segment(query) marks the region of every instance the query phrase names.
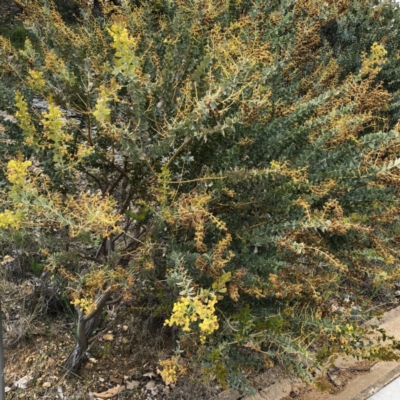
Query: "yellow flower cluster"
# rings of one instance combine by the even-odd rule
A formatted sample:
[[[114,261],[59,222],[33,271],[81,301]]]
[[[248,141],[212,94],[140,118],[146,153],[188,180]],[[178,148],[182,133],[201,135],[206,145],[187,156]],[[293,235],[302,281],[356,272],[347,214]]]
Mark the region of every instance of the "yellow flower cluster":
[[[135,56],[134,51],[136,45],[136,41],[130,36],[127,30],[123,25],[119,24],[113,24],[111,28],[107,30],[113,39],[112,47],[116,50],[114,64],[115,64],[115,68],[113,72],[115,75],[121,73],[124,77],[132,79],[136,74],[136,68],[138,64],[138,58]]]
[[[96,309],[96,303],[93,299],[83,298],[76,298],[71,301],[71,302],[75,307],[79,307],[86,315],[91,313],[92,311]]]
[[[43,76],[43,72],[34,70],[29,70],[28,73],[29,73],[29,77],[27,80],[29,86],[35,91],[39,91],[45,87],[46,83]]]
[[[78,163],[88,156],[93,153],[94,149],[94,147],[93,146],[89,146],[85,143],[79,143],[78,146],[76,153],[76,163]]]
[[[363,60],[361,70],[360,72],[362,76],[368,75],[373,76],[378,74],[382,68],[382,66],[387,60],[386,56],[387,52],[384,47],[376,42],[375,41],[371,47],[371,53],[369,57],[363,54]]]
[[[54,104],[51,101],[49,104],[49,111],[42,114],[44,117],[40,120],[44,128],[44,135],[53,142],[51,144],[53,151],[53,160],[60,163],[67,152],[67,147],[64,145],[72,140],[72,136],[62,130],[65,124],[64,120],[64,116],[60,109]]]
[[[108,121],[112,110],[108,107],[108,103],[113,97],[116,102],[118,99],[116,93],[121,87],[117,82],[115,78],[112,78],[108,85],[101,85],[99,88],[99,94],[95,108],[93,114],[97,121],[103,124]]]
[[[109,99],[107,95],[105,95],[104,91],[100,90],[100,95],[97,101],[93,114],[97,121],[101,123],[105,123],[109,118],[111,111],[107,104]]]
[[[41,120],[44,126],[44,128],[48,130],[50,134],[55,133],[62,129],[64,123],[63,119],[63,115],[59,108],[54,104],[50,102],[49,107],[49,111],[44,113],[43,114],[44,119]],[[50,137],[54,140],[56,140],[56,138]]]
[[[25,143],[30,146],[34,145],[35,141],[35,137],[36,131],[32,123],[31,124],[31,119],[30,115],[28,111],[28,105],[20,91],[17,91],[15,96],[16,104],[17,111],[15,115],[19,121],[19,125],[24,133],[25,139]]]
[[[201,333],[200,338],[201,343],[205,342],[207,336],[212,334],[212,333],[219,328],[217,316],[215,314],[215,305],[217,302],[217,297],[211,294],[207,300],[203,300],[203,296],[198,295],[193,298],[187,297],[181,297],[174,305],[171,318],[165,321],[165,325],[171,326],[175,324],[183,327],[183,331],[191,332],[191,323],[201,321],[198,325]]]
[[[66,64],[61,58],[57,56],[54,50],[49,50],[45,55],[45,66],[46,70],[56,75],[65,81],[73,83],[75,77],[69,71]]]
[[[7,166],[7,177],[10,183],[14,185],[23,186],[25,182],[25,180],[27,176],[27,168],[31,166],[33,162],[29,161],[24,162],[16,160],[10,160]]]
[[[19,229],[22,216],[22,213],[17,211],[18,212],[14,213],[6,209],[4,213],[0,213],[0,228],[6,228]]]
[[[290,163],[287,161],[281,163],[275,159],[270,162],[271,168],[269,172],[273,173],[277,175],[288,177],[295,183],[303,183],[308,182],[308,175],[307,171],[308,167],[304,167],[296,169],[290,169]],[[272,177],[275,179],[275,176]]]
[[[179,364],[179,356],[174,356],[169,359],[164,360],[159,362],[159,364],[163,369],[159,372],[162,378],[166,385],[175,384],[178,378],[178,377],[186,372],[186,368],[181,364]]]
[[[36,53],[31,41],[27,38],[24,43],[24,49],[20,50],[19,53],[26,58],[29,62],[33,63],[36,55]]]

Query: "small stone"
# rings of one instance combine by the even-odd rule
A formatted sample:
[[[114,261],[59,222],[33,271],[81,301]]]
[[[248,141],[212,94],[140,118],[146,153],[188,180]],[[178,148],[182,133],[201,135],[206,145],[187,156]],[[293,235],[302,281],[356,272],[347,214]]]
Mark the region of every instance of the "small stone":
[[[156,396],[158,393],[159,389],[156,387],[154,387],[149,390],[151,390],[151,394],[154,396]]]
[[[112,341],[114,340],[114,336],[111,334],[107,334],[103,336],[103,339],[106,341]]]
[[[151,378],[156,377],[156,374],[153,372],[149,372],[144,374],[141,376]]]
[[[44,388],[50,388],[52,386],[50,382],[44,382],[42,386]]]
[[[119,378],[121,377],[111,375],[109,379],[110,379],[110,381],[118,385],[121,385],[122,383],[122,378]]]
[[[155,381],[151,380],[146,384],[145,388],[149,390],[153,388],[154,386],[155,388]]]
[[[126,386],[128,390],[132,390],[136,388],[140,385],[140,382],[135,380],[131,381],[126,381]]]

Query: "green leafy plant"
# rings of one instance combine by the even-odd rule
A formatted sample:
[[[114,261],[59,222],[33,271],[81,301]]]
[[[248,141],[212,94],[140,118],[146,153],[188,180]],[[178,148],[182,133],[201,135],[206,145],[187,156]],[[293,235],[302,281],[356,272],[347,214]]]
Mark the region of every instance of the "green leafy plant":
[[[32,258],[30,262],[30,269],[33,274],[38,277],[40,277],[43,272],[44,266],[44,265],[33,258]]]
[[[103,308],[111,302],[135,300],[138,304],[151,293],[163,293],[173,305],[165,324],[179,327],[180,348],[191,363],[209,362],[203,371],[222,383],[242,387],[241,366],[251,359],[251,368],[282,362],[306,380],[311,368],[336,352],[367,358],[395,359],[397,343],[371,343],[361,340],[367,333],[360,323],[377,289],[390,291],[398,278],[399,150],[400,137],[395,98],[386,65],[397,78],[393,40],[389,53],[379,29],[365,44],[340,46],[345,37],[343,22],[354,19],[359,9],[375,12],[362,2],[339,0],[329,3],[310,1],[234,1],[222,0],[139,2],[122,1],[120,7],[102,1],[104,18],[95,18],[87,1],[76,1],[81,10],[79,24],[67,25],[51,1],[17,1],[24,9],[25,25],[41,46],[28,39],[20,52],[3,36],[0,70],[20,80],[15,95],[15,113],[20,131],[19,150],[8,154],[4,168],[7,181],[1,197],[0,227],[4,230],[32,232],[45,260],[45,271],[68,281],[68,295],[78,314],[77,343],[64,367],[78,370]],[[175,360],[164,364],[170,378],[180,373]],[[348,49],[359,61],[348,65]],[[46,106],[38,110],[37,98]],[[330,351],[321,350],[327,342]]]

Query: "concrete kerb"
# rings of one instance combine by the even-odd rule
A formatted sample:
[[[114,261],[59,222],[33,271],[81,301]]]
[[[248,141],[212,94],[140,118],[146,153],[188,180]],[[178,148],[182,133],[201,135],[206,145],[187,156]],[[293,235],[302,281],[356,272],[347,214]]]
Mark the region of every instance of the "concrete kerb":
[[[352,400],[362,400],[366,399],[376,392],[380,389],[384,387],[400,376],[400,365],[399,365],[391,371],[387,374],[386,373],[385,377],[378,381],[375,386],[373,385],[365,389],[361,392],[359,396],[357,396]]]
[[[341,392],[328,398],[328,400],[366,400],[374,394],[400,376],[400,363],[396,362],[381,362],[371,369],[370,373],[360,376],[348,384],[345,389]]]

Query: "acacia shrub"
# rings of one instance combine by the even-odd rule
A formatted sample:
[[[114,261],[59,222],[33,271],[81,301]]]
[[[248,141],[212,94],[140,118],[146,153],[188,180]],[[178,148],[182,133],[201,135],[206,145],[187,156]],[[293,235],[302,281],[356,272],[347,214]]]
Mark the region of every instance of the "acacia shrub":
[[[360,49],[360,65],[350,71],[340,65],[340,51],[324,38],[324,27],[347,16],[356,1],[337,0],[329,4],[310,0],[288,1],[234,1],[222,0],[139,2],[123,1],[120,7],[103,1],[104,19],[94,18],[90,4],[78,0],[81,11],[80,23],[72,27],[65,23],[51,1],[20,1],[26,25],[37,38],[40,47],[27,40],[19,53],[6,38],[0,39],[4,54],[12,50],[17,56],[0,60],[2,71],[21,78],[15,97],[15,116],[18,120],[24,153],[8,154],[6,189],[1,199],[0,227],[6,230],[31,229],[46,260],[46,271],[68,281],[68,295],[78,314],[78,343],[65,364],[68,369],[78,369],[103,307],[109,302],[128,301],[138,305],[151,294],[160,301],[154,313],[165,315],[167,325],[180,327],[179,354],[160,362],[164,381],[173,382],[186,371],[184,358],[199,366],[202,375],[216,377],[222,386],[244,387],[243,368],[261,368],[281,361],[303,377],[336,351],[364,358],[394,359],[397,342],[387,345],[360,340],[368,333],[361,323],[367,317],[373,296],[384,290],[390,292],[398,275],[398,158],[399,132],[388,116],[393,96],[378,77],[390,57],[383,43],[374,40],[367,49]],[[48,109],[39,113],[32,106],[34,96],[47,100]]]

